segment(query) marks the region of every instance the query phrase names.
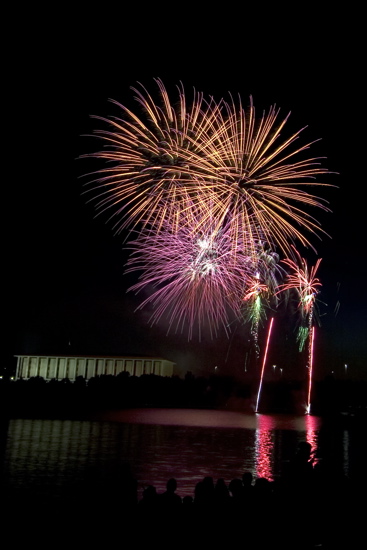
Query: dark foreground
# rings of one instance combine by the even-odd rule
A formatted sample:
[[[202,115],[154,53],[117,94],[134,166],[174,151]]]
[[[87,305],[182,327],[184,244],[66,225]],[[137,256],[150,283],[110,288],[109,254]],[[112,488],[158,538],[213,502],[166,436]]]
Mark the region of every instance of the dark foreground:
[[[25,543],[29,546],[44,547],[79,546],[141,548],[158,547],[225,548],[230,545],[249,550],[277,548],[288,550],[334,549],[341,548],[352,550],[363,547],[365,523],[365,487],[357,482],[352,484],[346,477],[322,464],[313,467],[311,461],[303,456],[301,448],[283,478],[273,483],[261,477],[252,481],[251,474],[245,473],[242,478],[232,480],[228,485],[222,480],[214,480],[209,476],[196,485],[194,495],[181,498],[175,480],[167,481],[167,492],[158,495],[154,487],[148,487],[138,496],[137,483],[130,474],[128,466],[123,475],[108,486],[94,487],[92,479],[57,498],[45,494],[36,496],[19,491],[16,495],[9,490],[2,494],[2,540],[11,540],[11,546]]]

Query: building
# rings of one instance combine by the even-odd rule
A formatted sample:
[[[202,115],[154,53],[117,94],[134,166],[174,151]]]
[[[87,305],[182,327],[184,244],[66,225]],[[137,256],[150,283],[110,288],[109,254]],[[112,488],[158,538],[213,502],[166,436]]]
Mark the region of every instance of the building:
[[[93,377],[101,375],[111,375],[115,376],[123,372],[127,372],[131,375],[138,376],[145,374],[153,374],[163,376],[172,376],[175,363],[162,358],[150,357],[91,356],[22,355],[16,355],[17,363],[15,379],[30,379],[28,378],[39,376],[47,380],[55,379],[60,380],[67,378],[73,382],[79,375],[88,380]]]

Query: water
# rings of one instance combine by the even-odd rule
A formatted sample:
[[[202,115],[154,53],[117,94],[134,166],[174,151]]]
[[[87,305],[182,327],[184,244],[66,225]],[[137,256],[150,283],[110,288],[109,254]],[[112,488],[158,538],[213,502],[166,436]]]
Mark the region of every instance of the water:
[[[281,476],[283,469],[295,452],[299,441],[310,441],[317,460],[330,460],[349,477],[360,476],[364,470],[360,447],[360,431],[340,424],[330,426],[321,418],[313,416],[269,415],[254,415],[225,411],[157,409],[135,409],[105,413],[88,421],[62,420],[15,419],[9,421],[3,463],[3,483],[6,490],[14,494],[37,494],[57,497],[81,484],[91,483],[95,486],[112,483],[126,463],[130,464],[133,475],[138,481],[138,495],[140,499],[144,487],[152,483],[160,493],[164,491],[167,480],[174,476],[178,483],[178,492],[181,496],[193,495],[196,483],[205,477],[222,478],[227,482],[248,470],[256,477],[263,477],[274,480]]]

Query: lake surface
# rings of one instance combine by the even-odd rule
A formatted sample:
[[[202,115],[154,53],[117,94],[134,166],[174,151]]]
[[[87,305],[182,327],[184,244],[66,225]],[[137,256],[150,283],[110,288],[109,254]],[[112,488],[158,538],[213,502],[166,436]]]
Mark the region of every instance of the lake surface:
[[[138,495],[141,499],[143,488],[150,484],[154,485],[158,492],[163,492],[168,478],[175,477],[178,483],[177,491],[181,496],[193,495],[196,483],[205,477],[224,478],[227,483],[235,477],[241,477],[243,472],[250,471],[254,476],[274,480],[281,476],[285,466],[295,453],[299,441],[311,442],[316,461],[326,459],[351,479],[365,474],[365,456],[361,451],[361,441],[364,437],[359,427],[330,422],[315,416],[246,414],[238,412],[205,410],[149,409],[132,409],[104,413],[90,420],[59,420],[13,419],[8,424],[3,455],[3,487],[13,494],[45,494],[49,497],[61,495],[81,483],[92,483],[96,486],[111,483],[128,462],[138,483]]]

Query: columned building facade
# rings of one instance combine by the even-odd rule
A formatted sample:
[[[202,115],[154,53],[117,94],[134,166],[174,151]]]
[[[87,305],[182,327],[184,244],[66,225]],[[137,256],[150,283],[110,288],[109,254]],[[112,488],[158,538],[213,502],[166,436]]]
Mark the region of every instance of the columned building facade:
[[[55,379],[60,380],[67,378],[73,382],[79,375],[88,380],[93,377],[101,375],[111,375],[115,376],[123,372],[127,372],[133,376],[140,376],[144,374],[153,374],[163,376],[172,376],[175,363],[165,359],[161,358],[106,356],[63,356],[49,355],[45,356],[35,355],[16,355],[17,361],[16,374],[15,379],[30,379],[28,378],[39,376],[47,380]]]

